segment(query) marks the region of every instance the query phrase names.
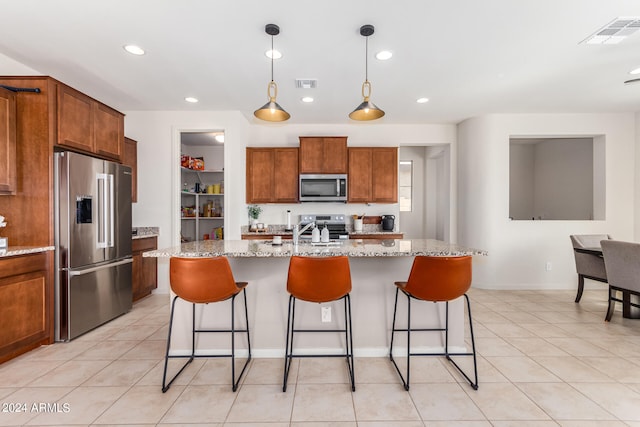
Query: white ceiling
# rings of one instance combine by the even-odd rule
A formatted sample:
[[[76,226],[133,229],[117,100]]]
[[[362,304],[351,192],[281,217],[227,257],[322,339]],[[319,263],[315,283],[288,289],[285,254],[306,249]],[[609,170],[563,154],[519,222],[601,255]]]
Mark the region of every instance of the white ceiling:
[[[264,55],[272,40],[264,32],[265,23],[279,24],[282,33],[273,40],[285,57],[275,62],[275,79],[279,86],[278,101],[292,116],[288,123],[350,123],[348,115],[361,101],[361,85],[364,79],[364,38],[358,34],[360,25],[373,24],[377,30],[369,40],[369,79],[373,85],[372,99],[387,115],[375,123],[456,123],[470,117],[492,113],[640,112],[640,84],[624,85],[631,69],[640,67],[640,31],[618,45],[587,45],[578,43],[618,16],[640,16],[640,0],[457,0],[437,1],[415,0],[393,1],[373,0],[234,0],[1,0],[0,52],[43,74],[50,75],[122,111],[141,110],[237,110],[254,122],[252,112],[267,101],[267,84],[270,78],[269,59]],[[307,90],[295,88],[295,78],[317,78],[318,88]],[[130,43],[141,45],[148,53],[138,58],[126,53],[121,46]],[[393,51],[394,57],[385,63],[372,57],[384,48]],[[307,94],[316,98],[313,104],[303,104],[299,99]],[[197,105],[184,102],[185,95],[199,98]],[[416,104],[417,97],[429,97],[428,104]]]

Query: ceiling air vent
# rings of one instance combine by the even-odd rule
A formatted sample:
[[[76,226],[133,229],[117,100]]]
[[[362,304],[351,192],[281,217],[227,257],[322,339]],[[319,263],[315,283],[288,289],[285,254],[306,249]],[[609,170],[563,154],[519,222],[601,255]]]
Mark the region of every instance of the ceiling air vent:
[[[580,43],[593,44],[617,44],[640,29],[640,17],[618,17],[585,39]]]
[[[317,86],[317,79],[297,79],[295,80],[296,84],[296,88],[309,89],[315,89]]]

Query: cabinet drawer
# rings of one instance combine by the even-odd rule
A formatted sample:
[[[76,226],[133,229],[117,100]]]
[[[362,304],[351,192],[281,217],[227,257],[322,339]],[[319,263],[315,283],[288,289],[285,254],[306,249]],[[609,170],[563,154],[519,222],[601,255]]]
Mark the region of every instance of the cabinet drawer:
[[[146,237],[144,238],[132,239],[132,252],[142,252],[157,249],[157,237]]]

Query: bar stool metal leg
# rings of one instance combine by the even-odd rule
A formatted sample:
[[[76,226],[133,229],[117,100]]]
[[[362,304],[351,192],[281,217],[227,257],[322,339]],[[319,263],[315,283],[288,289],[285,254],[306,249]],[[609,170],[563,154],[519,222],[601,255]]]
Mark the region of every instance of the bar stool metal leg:
[[[411,328],[411,302],[412,296],[406,293],[407,299],[407,328],[396,328],[396,320],[399,289],[396,289],[396,294],[392,327],[392,332],[389,357],[399,375],[405,390],[409,391],[410,385],[410,360],[411,356],[445,356],[448,361],[460,372],[469,383],[474,390],[478,389],[477,361],[470,303],[468,296],[464,294],[465,301],[469,317],[469,325],[472,348],[472,352],[454,353],[449,352],[448,332],[449,320],[449,302],[445,301],[445,328]],[[439,331],[445,331],[445,347],[443,353],[411,353],[410,348],[410,337],[412,332]],[[393,356],[394,334],[403,331],[407,331],[407,360],[406,375],[403,374]],[[467,373],[453,360],[451,356],[473,356],[474,380],[471,380]]]
[[[197,357],[230,357],[232,366],[231,372],[232,378],[232,391],[236,391],[243,375],[245,372],[252,358],[251,351],[247,301],[245,288],[243,289],[246,329],[236,329],[235,324],[235,295],[229,298],[231,305],[231,329],[216,329],[212,330],[204,329],[197,329],[195,322],[195,303],[192,303],[192,310],[191,353],[189,356],[177,355],[169,355],[170,349],[175,307],[178,296],[175,296],[172,302],[170,319],[163,375],[163,382],[162,389],[163,393],[167,391],[174,381],[193,360]],[[209,354],[195,355],[196,333],[231,333],[231,354]],[[247,337],[247,345],[248,355],[240,373],[236,379],[235,370],[235,337],[236,333],[246,333]],[[188,357],[187,361],[171,379],[168,383],[166,382],[169,358],[184,358]]]
[[[194,359],[195,347],[195,304],[192,304],[192,353],[188,360],[173,377],[168,383],[166,381],[168,364],[169,356],[173,323],[174,317],[175,306],[178,296],[175,296],[172,301],[167,343],[163,376],[162,392],[165,393],[169,388],[173,382],[180,374]]]
[[[293,335],[293,319],[295,316],[295,298],[290,294],[288,310],[287,327],[287,331],[285,353],[284,377],[283,380],[283,392],[286,392],[288,377],[291,363],[292,359]]]
[[[350,297],[351,295],[347,294],[344,299],[345,317],[345,341],[347,357],[346,358],[347,363],[351,382],[352,391],[355,391],[355,378],[354,367],[353,348],[352,325]]]
[[[286,392],[289,373],[292,360],[295,357],[345,357],[347,364],[352,391],[355,391],[355,377],[353,347],[352,320],[351,312],[350,297],[348,294],[343,297],[344,301],[345,323],[345,329],[319,330],[295,329],[295,312],[296,298],[290,294],[289,303],[287,325],[287,332],[285,350],[284,372],[283,379],[283,392]],[[344,354],[332,355],[293,355],[293,346],[294,332],[344,332],[346,349]]]

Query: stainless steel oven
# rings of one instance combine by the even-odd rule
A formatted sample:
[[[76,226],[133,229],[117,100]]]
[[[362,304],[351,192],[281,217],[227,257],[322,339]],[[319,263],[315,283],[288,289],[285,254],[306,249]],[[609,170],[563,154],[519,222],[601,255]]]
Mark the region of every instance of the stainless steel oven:
[[[300,201],[303,202],[347,202],[347,174],[301,174],[299,179]]]

